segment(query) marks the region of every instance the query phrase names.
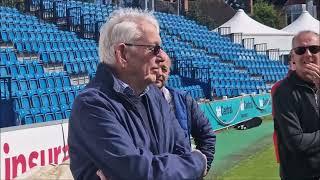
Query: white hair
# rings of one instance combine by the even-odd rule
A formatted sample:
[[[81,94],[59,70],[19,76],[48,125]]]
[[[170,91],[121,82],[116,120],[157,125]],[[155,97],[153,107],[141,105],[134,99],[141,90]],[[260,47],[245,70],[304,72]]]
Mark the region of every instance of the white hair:
[[[138,23],[142,21],[147,21],[156,27],[157,33],[161,32],[160,31],[158,22],[153,14],[150,12],[142,10],[130,8],[121,8],[123,9],[116,10],[112,13],[100,30],[99,49],[99,53],[100,61],[107,64],[112,65],[115,63],[115,58],[114,45],[117,43],[127,42],[131,43],[136,40],[142,37],[143,35],[140,28],[138,27]]]

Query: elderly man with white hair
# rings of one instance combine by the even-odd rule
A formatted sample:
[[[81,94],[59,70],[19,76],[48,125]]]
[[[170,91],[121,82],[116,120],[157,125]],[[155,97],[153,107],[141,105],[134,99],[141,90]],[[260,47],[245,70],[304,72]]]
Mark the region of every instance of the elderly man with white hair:
[[[76,98],[74,102],[69,123],[69,134],[68,138],[70,158],[70,168],[75,179],[99,179],[96,173],[100,169],[107,179],[128,179],[132,180],[161,179],[165,180],[172,179],[199,179],[206,174],[206,157],[198,150],[191,151],[188,140],[165,99],[162,96],[158,88],[152,84],[156,81],[156,76],[159,69],[159,63],[164,60],[158,55],[162,51],[158,22],[152,14],[147,12],[133,9],[121,9],[114,12],[102,28],[99,43],[99,54],[101,62],[98,66],[96,76]]]

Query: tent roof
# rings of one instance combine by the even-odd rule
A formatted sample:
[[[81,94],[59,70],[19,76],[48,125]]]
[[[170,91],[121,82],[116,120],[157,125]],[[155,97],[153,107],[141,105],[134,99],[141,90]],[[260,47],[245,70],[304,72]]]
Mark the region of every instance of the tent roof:
[[[308,11],[303,11],[301,15],[294,21],[289,25],[282,29],[284,31],[291,33],[296,34],[301,31],[305,30],[309,30],[313,31],[317,33],[319,33],[320,29],[319,23],[320,23],[319,21],[311,16]]]
[[[262,34],[284,35],[289,35],[290,33],[280,30],[269,27],[258,22],[251,18],[241,9],[239,9],[235,15],[228,21],[220,26],[218,27],[231,27],[231,33],[240,33],[257,35]]]

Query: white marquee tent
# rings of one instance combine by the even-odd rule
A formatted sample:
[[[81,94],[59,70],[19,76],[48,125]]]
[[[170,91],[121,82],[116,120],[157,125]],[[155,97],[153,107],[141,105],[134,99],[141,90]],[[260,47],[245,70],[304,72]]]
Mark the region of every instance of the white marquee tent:
[[[249,17],[241,8],[230,20],[223,24],[219,27],[230,27],[231,31],[231,33],[242,33],[242,38],[254,38],[254,43],[257,44],[266,43],[267,45],[267,49],[278,49],[280,50],[280,54],[286,54],[290,51],[291,47],[291,41],[293,37],[293,34],[288,32],[272,28],[262,24]],[[217,31],[218,28],[214,30]]]
[[[294,21],[289,25],[282,29],[284,31],[291,33],[296,34],[301,31],[306,30],[310,30],[315,32],[318,33],[320,32],[320,22],[316,19],[311,16],[308,11],[303,11],[301,15]]]

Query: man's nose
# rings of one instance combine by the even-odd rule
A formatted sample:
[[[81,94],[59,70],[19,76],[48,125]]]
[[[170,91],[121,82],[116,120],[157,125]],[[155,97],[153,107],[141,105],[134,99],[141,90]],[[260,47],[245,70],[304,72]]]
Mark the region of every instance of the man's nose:
[[[160,63],[165,61],[164,60],[162,57],[158,56],[157,55],[156,62],[156,63]]]
[[[160,67],[157,72],[157,75],[160,76],[158,77],[163,76],[163,73]]]
[[[306,52],[303,54],[307,56],[312,56],[312,54],[309,49],[310,48],[306,48]]]
[[[156,57],[156,63],[160,63],[165,61],[163,60],[165,60],[161,54],[164,52],[161,48],[160,51]]]

